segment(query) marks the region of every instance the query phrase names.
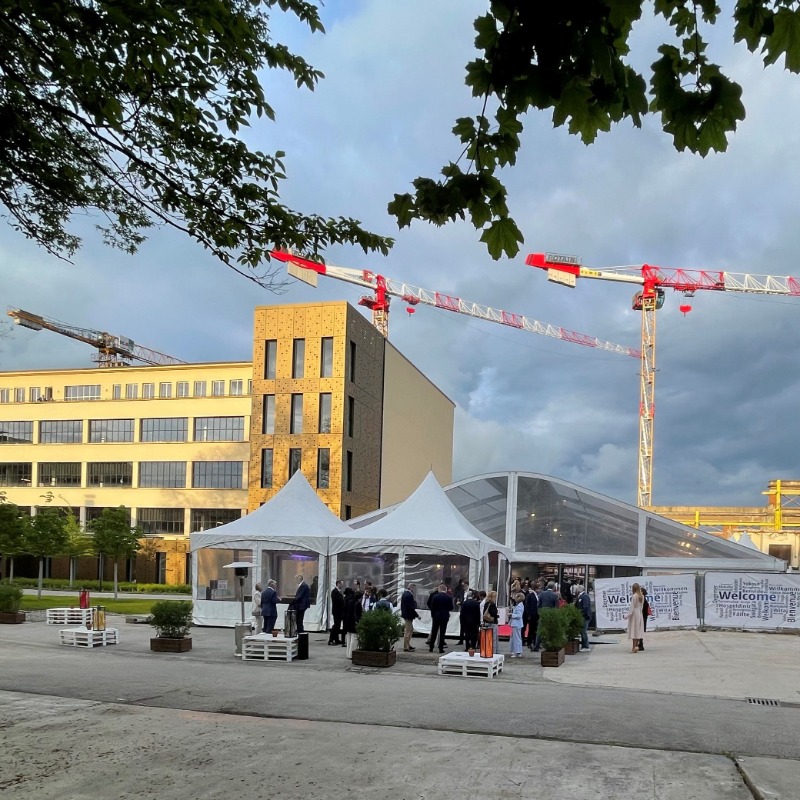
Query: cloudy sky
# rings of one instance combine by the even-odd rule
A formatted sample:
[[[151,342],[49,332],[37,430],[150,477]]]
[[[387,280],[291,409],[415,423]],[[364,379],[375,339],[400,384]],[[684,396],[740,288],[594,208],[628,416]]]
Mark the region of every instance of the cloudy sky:
[[[329,0],[321,12],[328,34],[311,36],[297,22],[275,15],[274,33],[327,75],[315,93],[297,91],[285,76],[265,73],[264,84],[279,121],[254,125],[248,140],[259,149],[287,151],[284,202],[305,212],[354,216],[374,231],[397,237],[389,257],[366,256],[354,247],[330,250],[329,262],[373,272],[630,346],[640,346],[640,315],[631,309],[632,286],[584,280],[573,290],[548,283],[543,272],[524,266],[526,253],[545,250],[578,254],[589,267],[642,264],[775,275],[800,274],[797,266],[800,81],[778,66],[767,70],[742,47],[732,47],[728,23],[712,41],[712,58],[743,85],[747,116],[725,154],[702,157],[675,152],[653,117],[638,131],[625,122],[587,147],[541,113],[528,116],[518,165],[504,175],[512,211],[526,239],[519,257],[494,263],[469,223],[437,229],[419,222],[399,233],[385,206],[419,175],[432,176],[461,150],[450,131],[456,118],[480,112],[463,83],[465,64],[474,57],[472,22],[486,4],[472,0],[409,0],[405,2]],[[639,396],[639,361],[429,308],[408,316],[397,301],[390,319],[390,340],[457,403],[453,477],[516,468],[556,476],[631,503],[636,500]],[[680,314],[683,296],[671,293],[658,317],[656,408],[652,499],[656,505],[762,505],[768,480],[800,478],[797,401],[800,385],[796,355],[800,299],[699,292],[688,315]],[[135,258],[105,248],[91,232],[91,220],[77,221],[88,237],[73,266],[60,262],[0,224],[0,294],[8,304],[76,324],[129,336],[142,344],[190,361],[249,359],[255,305],[327,299],[358,300],[359,288],[323,279],[316,290],[297,282],[279,299],[216,263],[199,246],[169,231],[154,231]],[[89,366],[91,349],[57,335],[16,329],[0,343],[0,369]],[[654,61],[662,25],[648,18],[636,30],[634,62],[642,66]]]

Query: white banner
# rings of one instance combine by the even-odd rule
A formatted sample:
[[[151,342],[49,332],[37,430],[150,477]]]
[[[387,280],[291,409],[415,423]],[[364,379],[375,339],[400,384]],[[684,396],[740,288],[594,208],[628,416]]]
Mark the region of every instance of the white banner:
[[[755,629],[800,629],[798,606],[800,602],[800,574],[716,573],[709,572],[705,575],[704,621],[708,627],[728,627]]]
[[[647,590],[649,604],[654,614],[648,618],[648,630],[681,627],[693,627],[698,625],[697,604],[694,573],[668,576],[597,579],[594,583],[597,629],[626,629],[627,623],[625,616],[629,611],[632,584],[637,582]]]

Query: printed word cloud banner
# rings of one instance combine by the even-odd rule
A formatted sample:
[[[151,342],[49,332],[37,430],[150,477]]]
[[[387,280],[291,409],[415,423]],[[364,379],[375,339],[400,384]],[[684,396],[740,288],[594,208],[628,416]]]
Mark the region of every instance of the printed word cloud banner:
[[[704,623],[710,627],[731,627],[751,629],[800,629],[800,622],[798,618],[798,606],[800,602],[800,574],[716,573],[710,572],[705,575]]]
[[[631,578],[597,579],[594,584],[597,625],[598,629],[625,629],[627,625],[626,615],[630,605],[631,587],[636,581],[647,590],[649,603],[653,613],[648,620],[648,630],[658,629],[697,626],[699,622],[697,614],[697,602],[694,573],[679,575]]]

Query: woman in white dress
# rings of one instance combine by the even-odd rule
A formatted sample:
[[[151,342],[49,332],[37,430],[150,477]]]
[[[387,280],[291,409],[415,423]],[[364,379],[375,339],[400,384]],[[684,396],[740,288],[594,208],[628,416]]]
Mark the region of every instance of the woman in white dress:
[[[639,584],[635,582],[631,588],[631,600],[628,614],[626,615],[627,623],[627,638],[632,641],[632,653],[637,653],[639,649],[639,641],[643,639],[644,629],[644,625],[642,612],[644,597]]]

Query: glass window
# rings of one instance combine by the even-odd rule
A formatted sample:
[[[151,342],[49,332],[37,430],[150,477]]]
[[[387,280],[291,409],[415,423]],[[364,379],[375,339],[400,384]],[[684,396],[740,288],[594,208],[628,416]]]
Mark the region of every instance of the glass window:
[[[248,379],[248,387],[247,391],[248,395],[252,395],[253,391],[253,383],[252,379]]]
[[[125,395],[126,399],[138,399],[138,384],[126,384],[126,391]]]
[[[193,479],[192,484],[193,488],[242,488],[242,470],[243,462],[237,461],[207,461],[207,462],[193,462]]]
[[[8,388],[0,389],[0,403],[4,404],[9,403],[9,399],[10,393]]]
[[[194,397],[206,397],[207,386],[206,381],[194,381]]]
[[[140,442],[166,442],[187,441],[188,435],[188,417],[178,418],[150,418],[141,420]]]
[[[275,395],[265,395],[263,401],[263,428],[262,432],[265,434],[275,434]]]
[[[64,399],[67,401],[100,400],[100,384],[97,385],[87,385],[65,386],[65,390]]]
[[[213,601],[241,601],[238,592],[238,582],[231,569],[226,569],[225,565],[235,561],[253,562],[253,550],[245,549],[230,549],[202,548],[197,551],[197,578],[199,595],[201,599]]]
[[[507,475],[489,478],[481,478],[466,482],[445,492],[449,499],[466,519],[483,533],[501,544],[506,544],[506,525],[508,482]]]
[[[267,340],[265,343],[265,362],[264,377],[268,380],[274,380],[276,377],[277,353],[277,340]]]
[[[57,420],[55,421],[44,421],[40,422],[40,428],[39,439],[40,443],[78,443],[82,442],[82,420]]]
[[[290,434],[299,434],[303,432],[303,394],[292,394],[291,399]]]
[[[134,423],[134,419],[111,419],[107,420],[89,420],[89,442],[95,443],[114,442],[133,442]]]
[[[751,558],[753,551],[743,548],[735,548],[725,539],[669,521],[648,516],[646,523],[646,537],[645,556],[656,558],[679,557],[694,558]]]
[[[355,401],[353,397],[349,396],[347,399],[347,436],[353,439],[355,426]]]
[[[212,395],[217,397],[224,396],[225,388],[225,380],[216,380],[212,382]]]
[[[142,395],[143,399],[153,399],[155,395],[155,387],[154,383],[142,383]]]
[[[194,441],[244,441],[244,416],[237,417],[199,417],[194,419]]]
[[[130,487],[132,484],[133,462],[108,462],[100,463],[88,463],[87,480],[87,486],[108,487]]]
[[[40,487],[51,486],[81,486],[81,462],[41,462],[38,466],[38,484]]]
[[[189,396],[189,383],[186,381],[179,381],[176,385],[176,394],[178,398],[184,398]]]
[[[33,443],[33,422],[29,421],[0,421],[0,444],[12,444]]]
[[[336,579],[344,581],[344,586],[354,588],[356,580],[363,589],[366,581],[371,581],[373,586],[386,588],[390,598],[400,597],[404,587],[399,587],[398,562],[398,556],[393,553],[389,554],[365,553],[348,551],[341,553],[337,556],[337,568]],[[420,608],[425,608],[428,595],[420,593],[418,599]]]
[[[262,458],[261,481],[261,488],[271,488],[273,485],[273,449],[266,448],[261,451]]]
[[[323,337],[321,340],[321,358],[320,377],[332,377],[333,373],[333,345],[334,341],[332,337]]]
[[[319,396],[319,433],[331,433],[332,396],[331,393],[321,393]]]
[[[350,340],[349,345],[349,367],[348,372],[350,382],[355,382],[356,376],[356,343]]]
[[[305,339],[294,339],[293,344],[292,379],[302,379],[304,375],[305,345]]]
[[[172,397],[172,382],[159,382],[159,397],[164,399],[168,399]]]
[[[296,575],[301,575],[310,588],[310,603],[316,605],[319,586],[319,556],[315,551],[294,550],[262,550],[262,556],[261,560],[262,568],[261,579],[262,585],[266,585],[268,580],[275,580],[277,592],[284,602],[290,602],[294,597],[297,585]]]
[[[39,402],[42,398],[41,389],[38,387],[30,387],[29,392],[29,402]]]
[[[241,518],[241,509],[191,509],[191,532],[197,532],[207,530],[236,520]]]
[[[346,464],[345,487],[345,491],[351,492],[353,484],[353,451],[346,451]]]
[[[30,486],[32,477],[32,463],[29,462],[25,463],[0,463],[0,486]]]
[[[317,487],[321,489],[328,489],[330,486],[330,448],[318,448],[318,455],[317,480]]]
[[[172,534],[184,534],[184,510],[180,508],[138,508],[137,513],[137,523],[142,529],[145,535]]]
[[[25,388],[16,388],[14,391],[15,398],[15,402],[21,403],[25,402]]]
[[[162,462],[141,462],[139,466],[139,488],[184,488],[186,484],[186,462],[178,461],[164,461]]]
[[[230,396],[241,396],[243,392],[243,380],[230,380],[229,385],[229,392]]]
[[[112,399],[117,400],[121,399],[121,391],[122,389],[121,384],[115,384],[112,388]]]
[[[290,448],[289,453],[289,470],[288,477],[291,478],[294,474],[296,472],[301,469],[302,463],[302,453],[300,448]]]

